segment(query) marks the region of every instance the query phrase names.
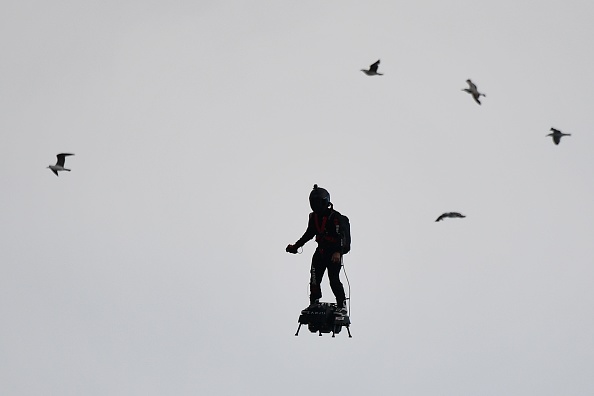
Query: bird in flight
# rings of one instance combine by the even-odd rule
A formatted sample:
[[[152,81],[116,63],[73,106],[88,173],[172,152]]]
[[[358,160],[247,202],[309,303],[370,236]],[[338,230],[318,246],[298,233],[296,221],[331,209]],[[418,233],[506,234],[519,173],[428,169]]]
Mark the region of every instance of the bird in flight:
[[[481,103],[479,99],[481,95],[482,96],[486,97],[486,95],[482,93],[479,92],[476,85],[469,79],[466,80],[467,84],[468,82],[469,88],[467,88],[461,89],[464,91],[472,95],[473,99],[480,105],[481,105]]]
[[[434,221],[438,222],[442,220],[447,217],[456,218],[463,218],[467,216],[461,214],[457,212],[447,212],[442,214]]]
[[[379,75],[383,75],[382,73],[378,73],[378,68],[380,61],[381,60],[377,60],[377,61],[369,66],[369,70],[363,69],[360,70],[369,76]]]
[[[554,128],[550,128],[551,132],[552,130],[553,132],[545,136],[552,136],[553,142],[557,145],[560,143],[562,135],[563,136],[571,136],[571,134],[562,133],[561,131]]]
[[[51,169],[53,173],[57,176],[59,171],[72,171],[69,169],[64,168],[65,158],[66,156],[70,156],[75,154],[67,153],[61,153],[57,155],[57,161],[55,165],[49,165],[47,168]]]

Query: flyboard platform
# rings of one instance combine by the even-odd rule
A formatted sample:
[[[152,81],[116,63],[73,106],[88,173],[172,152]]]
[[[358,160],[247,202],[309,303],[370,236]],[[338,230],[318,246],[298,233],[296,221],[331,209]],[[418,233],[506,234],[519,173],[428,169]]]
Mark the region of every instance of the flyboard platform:
[[[349,327],[351,322],[348,315],[341,314],[337,310],[337,306],[335,303],[319,302],[302,310],[298,320],[299,326],[294,336],[298,336],[301,325],[307,325],[310,332],[314,333],[318,332],[320,337],[324,333],[332,333],[332,337],[340,333],[342,327],[346,327],[349,337],[352,338]]]

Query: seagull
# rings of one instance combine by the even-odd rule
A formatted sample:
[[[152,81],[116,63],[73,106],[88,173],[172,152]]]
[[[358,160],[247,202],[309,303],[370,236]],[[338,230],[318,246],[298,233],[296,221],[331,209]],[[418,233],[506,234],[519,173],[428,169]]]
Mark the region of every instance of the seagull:
[[[461,89],[464,91],[470,93],[473,97],[474,100],[480,105],[482,104],[481,103],[479,99],[481,95],[482,96],[486,97],[486,95],[482,93],[479,92],[476,85],[469,79],[466,80],[470,88]]]
[[[55,165],[49,165],[47,168],[51,169],[53,173],[57,176],[58,176],[58,171],[72,171],[69,169],[64,168],[65,158],[66,156],[70,156],[75,154],[67,153],[61,153],[57,155],[57,161]]]
[[[552,136],[554,142],[557,146],[559,144],[562,136],[571,136],[571,134],[562,133],[561,131],[554,128],[550,128],[551,132],[552,131],[554,132],[547,135],[545,136]]]
[[[362,72],[369,76],[379,75],[383,75],[384,74],[380,73],[377,72],[380,61],[381,60],[377,60],[377,61],[369,66],[369,70],[361,69]]]
[[[447,217],[456,218],[463,218],[467,216],[461,214],[457,212],[447,212],[442,214],[434,221],[438,222],[442,220]]]

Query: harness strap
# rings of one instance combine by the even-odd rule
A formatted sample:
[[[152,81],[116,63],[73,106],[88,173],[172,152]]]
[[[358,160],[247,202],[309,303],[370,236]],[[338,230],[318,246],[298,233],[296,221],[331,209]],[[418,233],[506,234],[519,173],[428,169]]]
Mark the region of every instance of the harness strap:
[[[320,224],[318,215],[314,214],[315,225],[317,231],[316,238],[316,242],[321,242],[319,241],[324,240],[331,243],[335,243],[340,240],[336,238],[328,235],[327,234],[325,229],[328,218],[327,216],[323,216],[321,224]],[[336,226],[338,227],[338,219],[335,218],[334,221]]]
[[[318,235],[323,233],[324,232],[326,223],[328,218],[326,217],[328,216],[323,216],[321,226],[319,223],[319,218],[317,214],[315,214],[315,224],[318,234]]]

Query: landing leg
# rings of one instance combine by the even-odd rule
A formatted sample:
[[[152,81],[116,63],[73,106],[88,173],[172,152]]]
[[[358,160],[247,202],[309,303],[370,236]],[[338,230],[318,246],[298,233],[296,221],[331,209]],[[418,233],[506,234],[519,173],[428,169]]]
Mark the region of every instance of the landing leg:
[[[298,327],[297,332],[296,331],[295,336],[298,336],[299,331],[301,326],[301,322]]]
[[[349,326],[347,326],[349,325],[345,326],[347,330],[349,337],[350,338],[352,338],[352,336],[350,332]]]

